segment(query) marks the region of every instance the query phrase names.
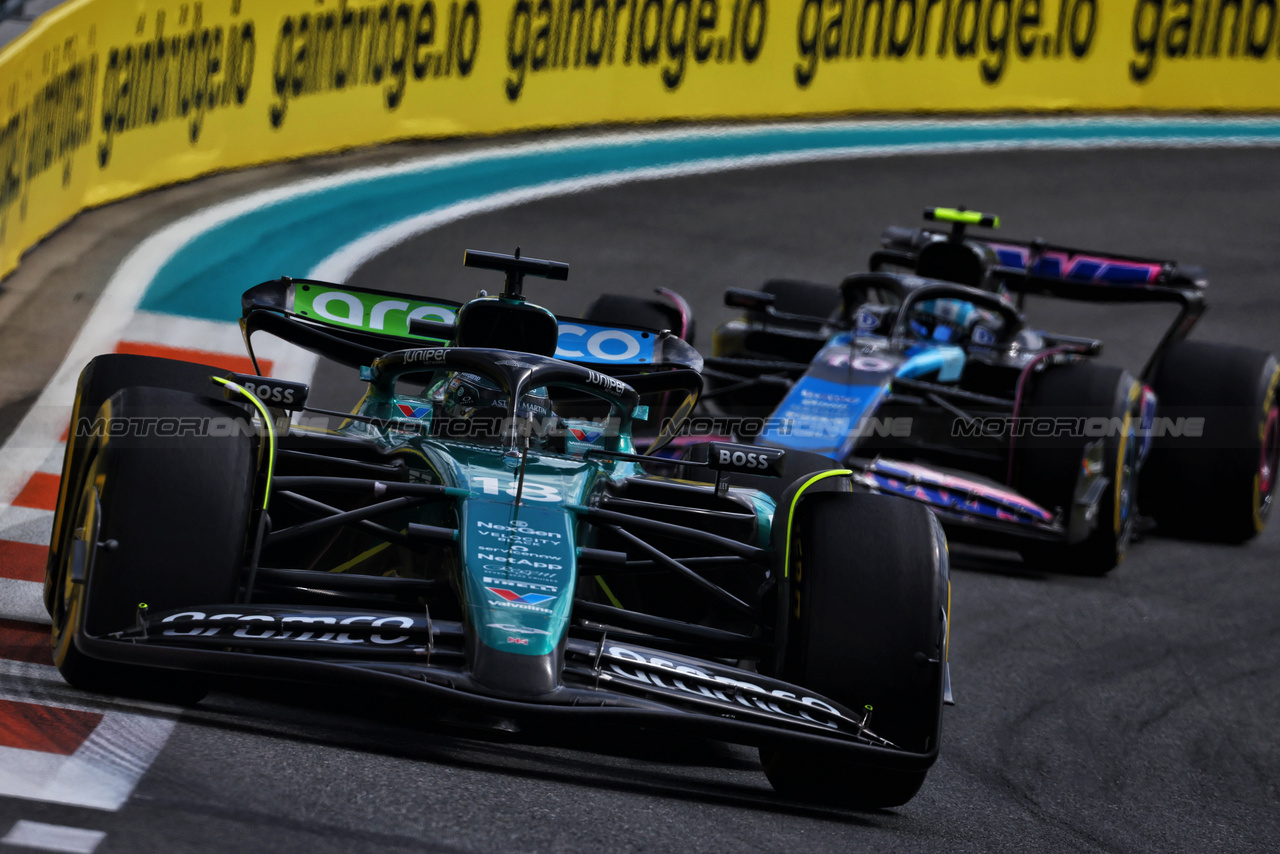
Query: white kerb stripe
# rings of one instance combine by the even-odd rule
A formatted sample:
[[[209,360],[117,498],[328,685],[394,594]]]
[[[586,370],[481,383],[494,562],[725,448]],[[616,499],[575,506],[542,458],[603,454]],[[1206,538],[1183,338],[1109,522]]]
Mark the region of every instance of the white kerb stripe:
[[[20,748],[0,747],[0,795],[112,811],[117,811],[127,802],[135,787],[166,743],[177,722],[171,718],[109,711],[83,744],[70,757]]]
[[[26,820],[19,820],[0,841],[5,844],[58,852],[73,852],[73,854],[92,854],[107,835],[104,831],[85,829]]]
[[[6,619],[47,625],[51,622],[44,605],[43,594],[43,585],[39,582],[0,578],[0,619]]]

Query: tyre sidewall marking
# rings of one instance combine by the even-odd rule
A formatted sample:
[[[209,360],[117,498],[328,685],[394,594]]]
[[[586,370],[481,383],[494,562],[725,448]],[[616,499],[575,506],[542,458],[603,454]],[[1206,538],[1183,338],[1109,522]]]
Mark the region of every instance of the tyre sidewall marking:
[[[1123,512],[1125,503],[1131,503],[1134,490],[1131,481],[1136,473],[1130,470],[1126,478],[1127,453],[1133,417],[1133,406],[1141,398],[1141,385],[1134,381],[1130,387],[1116,458],[1113,530],[1116,538],[1118,560],[1123,558],[1128,538],[1125,532],[1132,514]],[[1130,502],[1123,501],[1126,487],[1130,495]]]
[[[1255,472],[1253,482],[1253,493],[1252,512],[1255,529],[1259,533],[1264,529],[1270,503],[1264,501],[1262,490],[1262,466],[1265,462],[1267,434],[1275,407],[1277,386],[1280,381],[1280,365],[1273,370],[1264,395],[1259,430],[1259,469]],[[1274,482],[1277,474],[1273,468],[1271,475],[1271,493],[1275,490]]]

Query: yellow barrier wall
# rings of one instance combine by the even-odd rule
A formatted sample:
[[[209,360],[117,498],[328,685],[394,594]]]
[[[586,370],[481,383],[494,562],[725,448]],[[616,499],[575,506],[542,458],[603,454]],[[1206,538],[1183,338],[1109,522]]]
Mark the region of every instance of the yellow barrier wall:
[[[602,123],[683,119],[773,117],[864,112],[1049,110],[1277,110],[1280,101],[1280,0],[336,0],[72,0],[45,15],[0,54],[0,276],[14,269],[22,252],[80,210],[209,172],[394,140]]]

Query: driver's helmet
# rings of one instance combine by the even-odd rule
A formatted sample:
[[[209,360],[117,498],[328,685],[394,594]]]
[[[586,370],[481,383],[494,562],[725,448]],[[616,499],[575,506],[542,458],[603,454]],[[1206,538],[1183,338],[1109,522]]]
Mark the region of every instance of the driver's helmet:
[[[909,337],[941,343],[963,344],[970,343],[988,345],[995,340],[995,331],[1001,324],[1000,318],[968,301],[952,298],[938,298],[913,304],[908,318],[906,331]],[[858,308],[854,321],[854,334],[859,337],[868,336],[886,337],[892,334],[899,310],[897,306],[866,304]]]
[[[977,307],[972,302],[953,298],[939,298],[916,303],[912,308],[908,323],[911,333],[917,338],[943,343],[990,345],[996,341],[998,329],[1004,325],[998,314]]]
[[[435,420],[438,435],[488,443],[500,442],[505,432],[508,406],[508,394],[490,379],[471,373],[459,372],[451,377],[445,384]],[[537,450],[549,449],[558,432],[558,421],[546,388],[537,388],[523,394],[516,409],[517,431],[529,437],[529,447]]]

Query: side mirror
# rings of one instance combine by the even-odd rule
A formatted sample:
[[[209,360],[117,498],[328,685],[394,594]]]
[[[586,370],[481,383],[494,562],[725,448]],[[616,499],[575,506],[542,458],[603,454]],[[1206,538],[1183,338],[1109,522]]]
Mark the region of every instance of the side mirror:
[[[764,312],[769,311],[775,303],[775,296],[765,292],[736,288],[728,288],[725,293],[724,302],[726,306]]]

